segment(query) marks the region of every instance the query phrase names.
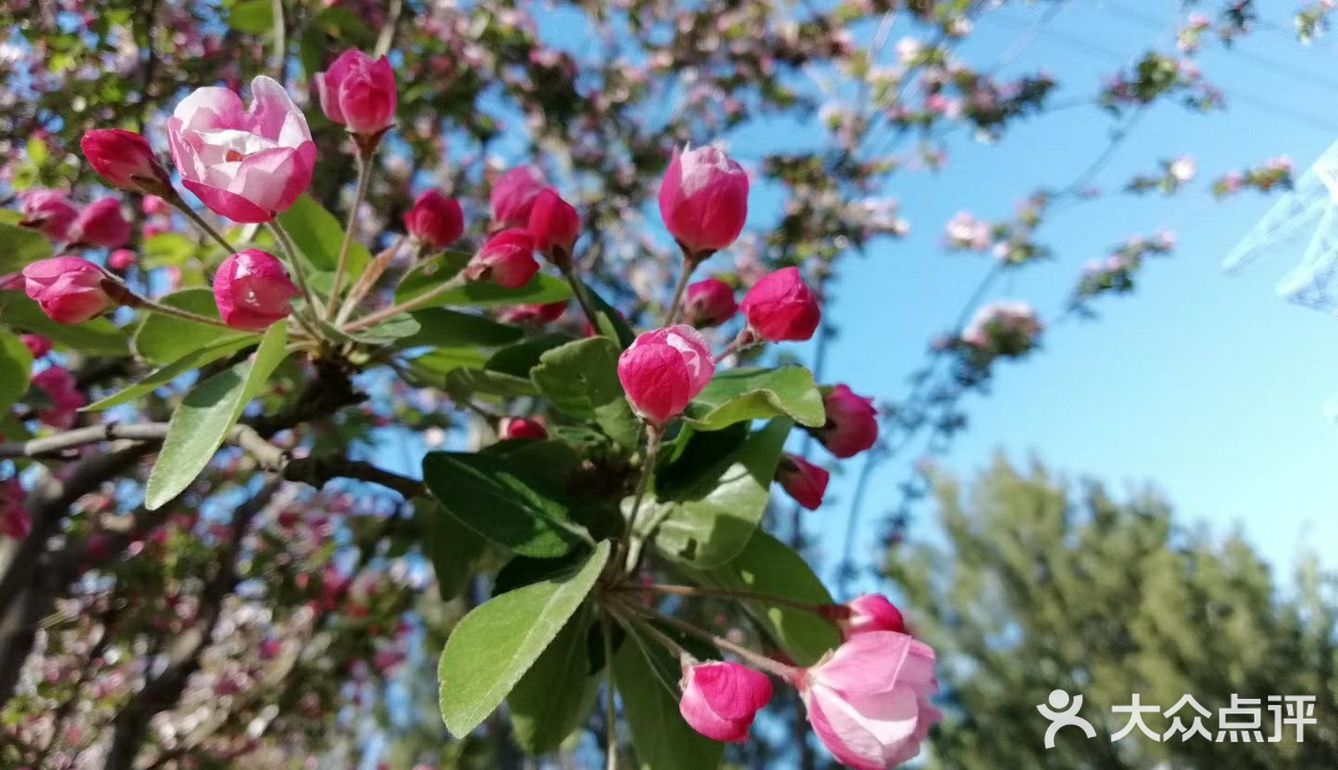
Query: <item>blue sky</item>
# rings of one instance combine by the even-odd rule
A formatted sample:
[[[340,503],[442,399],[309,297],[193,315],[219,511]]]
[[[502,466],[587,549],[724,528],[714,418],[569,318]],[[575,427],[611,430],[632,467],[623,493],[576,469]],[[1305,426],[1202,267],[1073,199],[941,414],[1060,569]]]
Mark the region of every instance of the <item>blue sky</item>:
[[[1016,271],[992,290],[990,299],[1032,299],[1045,316],[1055,317],[1084,262],[1103,256],[1128,236],[1170,227],[1179,239],[1173,256],[1147,262],[1135,295],[1102,298],[1096,322],[1071,320],[1049,330],[1043,351],[1023,364],[999,368],[990,397],[970,401],[971,425],[939,466],[967,476],[985,467],[998,449],[1023,462],[1035,453],[1057,470],[1104,479],[1117,492],[1151,482],[1169,497],[1184,523],[1204,521],[1219,533],[1239,526],[1272,562],[1288,566],[1302,550],[1316,551],[1332,566],[1326,546],[1338,542],[1338,430],[1323,414],[1324,402],[1338,390],[1338,319],[1281,301],[1275,291],[1276,280],[1300,258],[1299,249],[1282,250],[1235,274],[1223,273],[1221,260],[1275,199],[1251,193],[1216,204],[1207,191],[1211,177],[1277,155],[1290,155],[1301,171],[1338,136],[1338,76],[1332,75],[1335,50],[1327,39],[1303,48],[1286,29],[1291,3],[1264,2],[1264,17],[1283,28],[1262,29],[1226,53],[1210,45],[1200,59],[1206,76],[1227,93],[1228,113],[1200,116],[1172,104],[1155,108],[1140,122],[1095,183],[1112,190],[1135,173],[1156,171],[1158,159],[1188,151],[1199,162],[1199,179],[1175,198],[1115,195],[1071,209],[1044,224],[1039,237],[1053,248],[1054,259]],[[987,258],[945,253],[939,246],[943,223],[962,208],[992,219],[1009,215],[1015,202],[1037,186],[1063,187],[1101,152],[1114,121],[1094,106],[1064,110],[1018,125],[995,147],[956,140],[948,168],[936,175],[902,175],[893,187],[913,225],[910,238],[882,245],[841,268],[834,306],[827,311],[843,332],[830,351],[829,371],[862,390],[896,397],[921,359],[925,339],[945,326],[988,268]],[[1153,46],[1169,52],[1177,2],[1070,3],[1002,74],[1048,69],[1065,85],[1056,101],[1094,95],[1101,76]],[[1044,6],[987,13],[962,53],[978,66],[992,62],[1020,40]],[[878,515],[895,502],[909,456],[883,466],[874,476],[857,553],[872,554]],[[833,480],[832,502],[809,520],[825,532],[843,531],[855,466],[848,461],[842,478]],[[920,507],[911,536],[932,536],[932,508]],[[840,552],[840,537],[828,534],[821,543],[826,557]]]
[[[1030,299],[1048,319],[1059,315],[1085,261],[1103,257],[1126,238],[1169,228],[1178,236],[1175,254],[1147,262],[1134,295],[1101,298],[1096,321],[1069,320],[1049,330],[1043,350],[1022,364],[1000,366],[989,397],[969,400],[971,426],[938,465],[969,478],[1001,450],[1018,462],[1037,455],[1057,471],[1102,479],[1117,493],[1153,484],[1171,500],[1185,524],[1205,523],[1219,535],[1239,526],[1269,560],[1288,567],[1305,548],[1334,565],[1324,546],[1338,541],[1338,429],[1324,415],[1324,403],[1338,391],[1338,319],[1279,300],[1274,286],[1300,257],[1300,248],[1280,251],[1236,274],[1225,274],[1220,262],[1277,198],[1250,193],[1216,203],[1207,190],[1213,177],[1285,154],[1302,170],[1338,137],[1338,80],[1333,39],[1302,47],[1290,31],[1291,0],[1264,0],[1262,27],[1227,51],[1209,39],[1198,59],[1208,80],[1226,92],[1228,112],[1200,115],[1170,103],[1150,109],[1093,182],[1112,193],[1136,173],[1155,173],[1159,160],[1187,153],[1196,159],[1200,176],[1176,197],[1110,195],[1052,216],[1038,233],[1054,258],[1008,273],[986,299]],[[963,209],[989,219],[1008,218],[1019,200],[1040,187],[1064,188],[1101,154],[1117,121],[1093,102],[1015,124],[996,145],[983,145],[956,131],[947,169],[900,173],[884,192],[898,197],[913,229],[906,239],[882,242],[843,263],[825,316],[841,330],[829,351],[827,378],[892,401],[908,393],[907,376],[921,364],[927,339],[946,329],[990,266],[989,257],[947,253],[940,247],[944,222]],[[1051,3],[1013,3],[984,15],[959,53],[968,63],[1003,77],[1047,70],[1061,82],[1054,104],[1094,100],[1104,76],[1131,64],[1150,48],[1171,54],[1184,13],[1178,0],[1089,0],[1067,3],[1046,24],[1037,23]],[[841,550],[851,492],[861,459],[837,463],[827,505],[807,518],[810,532],[823,532],[815,554],[829,573]],[[879,520],[893,506],[915,452],[907,452],[874,473],[854,554],[876,562]],[[759,121],[723,140],[746,162],[783,146],[806,146],[818,137],[814,125]],[[564,11],[537,13],[542,36],[579,57],[589,54],[580,17]],[[780,202],[774,191],[754,189],[750,227],[764,228]],[[911,536],[933,537],[933,506],[919,506]],[[909,34],[927,35],[903,20],[894,28],[882,61],[890,61],[896,39]],[[866,26],[853,31],[866,45],[873,31]],[[812,344],[792,348],[799,357],[812,357]]]

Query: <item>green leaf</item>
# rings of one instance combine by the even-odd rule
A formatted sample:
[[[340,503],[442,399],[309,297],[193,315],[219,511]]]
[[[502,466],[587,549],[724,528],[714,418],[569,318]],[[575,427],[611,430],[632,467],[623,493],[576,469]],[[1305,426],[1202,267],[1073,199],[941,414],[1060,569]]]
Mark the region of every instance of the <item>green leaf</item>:
[[[706,571],[686,571],[700,585],[732,589],[740,589],[790,600],[815,604],[830,604],[833,600],[823,584],[800,554],[764,531],[758,530],[749,540],[742,552],[726,564]],[[841,635],[832,623],[810,612],[763,601],[746,600],[744,604],[768,629],[779,644],[798,664],[806,666],[816,663],[828,650],[835,649],[841,642]]]
[[[633,643],[624,644],[614,658],[614,674],[637,755],[637,766],[643,770],[708,770],[719,767],[725,744],[707,739],[688,726],[679,713],[679,695],[674,684],[678,679],[679,663],[657,645],[647,643],[636,634],[630,634]]]
[[[810,371],[803,366],[785,366],[775,369],[736,369],[717,374],[697,398],[693,400],[685,414],[685,422],[703,430],[717,430],[737,422],[778,417],[787,417],[806,427],[821,427],[825,421],[825,410],[821,394]]]
[[[102,411],[115,406],[133,401],[170,383],[182,375],[212,362],[232,355],[247,347],[255,344],[259,338],[249,335],[244,337],[227,339],[188,353],[175,361],[157,369],[142,379],[116,393],[87,406],[81,410],[90,412]]]
[[[639,422],[629,406],[617,374],[617,365],[620,349],[614,340],[602,335],[568,343],[545,352],[539,357],[540,364],[531,370],[531,377],[541,393],[551,401],[558,410],[575,419],[596,422],[607,435],[625,448],[632,448],[639,434]]]
[[[417,334],[421,331],[421,326],[418,320],[411,314],[401,313],[380,322],[370,328],[352,335],[352,339],[361,342],[374,345],[381,345],[400,342]]]
[[[0,329],[0,414],[3,414],[25,394],[29,386],[32,363],[31,354],[18,336]]]
[[[227,16],[228,25],[239,32],[259,35],[270,31],[273,25],[273,3],[269,0],[241,0],[229,8]]]
[[[610,545],[605,541],[598,544],[582,567],[564,578],[546,580],[498,596],[474,609],[455,628],[443,649],[439,665],[440,707],[444,722],[452,734],[460,738],[474,730],[503,700],[558,635],[588,595],[609,557]]]
[[[581,539],[579,527],[572,523],[571,507],[561,494],[544,483],[540,475],[506,458],[491,454],[434,452],[426,455],[423,462],[424,481],[431,492],[449,513],[482,536],[518,554],[540,558],[563,556]]]
[[[154,235],[144,242],[142,266],[146,269],[180,266],[194,256],[196,251],[196,244],[183,234],[167,232]]]
[[[207,465],[241,415],[247,403],[256,396],[280,362],[286,357],[287,334],[285,324],[274,324],[265,334],[253,358],[237,364],[196,386],[173,414],[164,443],[148,479],[145,495],[145,505],[150,511],[159,508],[185,490]]]
[[[157,364],[170,364],[192,353],[224,342],[245,339],[255,341],[259,337],[255,333],[199,323],[164,314],[148,312],[133,338],[134,349],[140,357]],[[161,297],[157,302],[217,320],[219,316],[212,290],[195,287]]]
[[[573,473],[581,463],[581,456],[565,442],[553,440],[540,440],[525,439],[500,441],[482,450],[488,454],[508,458],[512,463],[529,469],[553,488],[564,489]]]
[[[532,369],[538,365],[542,355],[548,351],[571,342],[572,338],[566,334],[556,333],[545,333],[503,348],[495,352],[487,361],[486,368],[525,379],[530,379]]]
[[[571,298],[571,289],[564,280],[538,273],[528,284],[516,289],[507,289],[488,281],[474,281],[436,297],[429,307],[448,305],[483,307],[524,304],[546,304]],[[396,291],[396,303],[402,303],[430,291],[455,275],[469,259],[469,255],[453,252],[448,252],[425,261],[407,274]]]
[[[761,430],[753,433],[736,449],[670,491],[657,489],[656,510],[644,519],[650,521],[664,517],[655,534],[654,545],[667,558],[702,569],[723,565],[742,551],[756,530],[767,505],[770,485],[783,447],[792,425],[787,419],[775,419]]]
[[[515,685],[507,699],[514,737],[523,750],[532,755],[544,754],[557,749],[566,737],[581,727],[594,703],[598,689],[599,676],[592,675],[587,646],[592,614],[587,606],[571,617],[553,641]]]
[[[337,267],[339,253],[344,237],[344,227],[334,216],[308,195],[304,194],[298,198],[292,207],[278,215],[277,221],[289,235],[309,267],[320,272],[333,273]],[[348,271],[344,280],[360,276],[372,259],[367,248],[355,240],[350,245],[348,256]]]
[[[436,500],[416,497],[413,501],[414,517],[421,533],[424,553],[433,565],[441,598],[445,601],[451,601],[464,590],[473,576],[475,565],[488,549],[487,541],[447,512]]]
[[[475,393],[483,393],[506,397],[533,396],[538,392],[531,380],[513,375],[481,368],[457,368],[450,371],[445,377],[445,389],[453,398],[464,399]]]
[[[17,272],[27,265],[52,256],[53,252],[52,244],[41,232],[9,223],[0,223],[0,275]]]
[[[439,348],[431,351],[410,361],[407,373],[410,383],[418,387],[435,387],[441,389],[447,388],[450,373],[458,369],[481,369],[486,360],[485,352],[472,348]]]
[[[627,322],[623,315],[587,284],[583,283],[587,294],[594,308],[597,318],[600,335],[616,340],[621,350],[629,347],[635,339],[637,333]]]
[[[45,315],[37,304],[20,291],[0,291],[0,323],[15,331],[39,334],[59,344],[91,356],[112,357],[122,357],[128,355],[129,338],[123,330],[104,318],[99,318],[75,325],[58,324]]]
[[[498,323],[482,316],[439,308],[430,308],[412,313],[413,318],[418,321],[420,328],[416,334],[396,340],[396,347],[409,348],[421,346],[442,347],[494,347],[514,343],[525,334],[521,328]]]

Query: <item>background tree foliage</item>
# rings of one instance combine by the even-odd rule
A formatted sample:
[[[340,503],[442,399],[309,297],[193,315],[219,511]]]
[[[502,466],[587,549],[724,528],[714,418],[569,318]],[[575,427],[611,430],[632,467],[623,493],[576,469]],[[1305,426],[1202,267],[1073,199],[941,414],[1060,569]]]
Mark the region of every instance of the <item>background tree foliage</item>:
[[[1338,582],[1305,558],[1291,580],[1280,580],[1244,540],[1172,523],[1172,506],[1150,489],[1119,500],[1097,482],[1070,483],[1037,462],[1022,470],[1002,458],[969,486],[944,477],[935,484],[944,539],[892,549],[887,562],[888,575],[904,587],[915,628],[941,655],[947,719],[934,736],[930,767],[956,770],[1061,767],[1067,770],[1145,768],[1297,770],[1332,766],[1338,755]],[[1133,692],[1166,711],[1187,693],[1212,712],[1229,705],[1232,693],[1259,699],[1272,695],[1315,695],[1318,725],[1307,727],[1303,744],[1288,736],[1280,743],[1217,743],[1198,738],[1154,742],[1137,731],[1113,744],[1108,737],[1123,728],[1127,717],[1111,713],[1112,706],[1128,706]],[[1060,732],[1054,750],[1043,749],[1046,721],[1035,709],[1055,687],[1086,696],[1082,713],[1099,731],[1091,741],[1072,728]],[[1148,727],[1165,732],[1172,720],[1149,714]]]

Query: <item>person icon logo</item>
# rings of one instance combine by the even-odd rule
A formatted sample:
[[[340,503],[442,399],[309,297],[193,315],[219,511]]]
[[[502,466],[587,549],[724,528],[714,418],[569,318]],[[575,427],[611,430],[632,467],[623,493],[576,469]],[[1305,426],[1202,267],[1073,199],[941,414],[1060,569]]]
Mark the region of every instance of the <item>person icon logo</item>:
[[[1036,705],[1037,710],[1051,723],[1044,736],[1044,745],[1047,750],[1055,746],[1055,737],[1059,730],[1065,727],[1075,727],[1081,729],[1088,739],[1096,737],[1096,731],[1089,721],[1077,715],[1083,704],[1083,695],[1071,696],[1066,690],[1056,689],[1049,694],[1046,704]]]

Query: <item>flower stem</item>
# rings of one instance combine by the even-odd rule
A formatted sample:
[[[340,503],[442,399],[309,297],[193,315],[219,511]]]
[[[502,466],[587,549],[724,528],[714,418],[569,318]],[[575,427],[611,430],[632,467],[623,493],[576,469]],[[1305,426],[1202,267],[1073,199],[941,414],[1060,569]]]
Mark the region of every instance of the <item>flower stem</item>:
[[[786,665],[763,654],[747,648],[681,620],[654,610],[626,603],[622,605],[644,617],[659,621],[712,644],[720,650],[732,653],[761,669],[788,681],[795,681],[799,673],[796,668]]]
[[[151,312],[175,317],[195,323],[223,328],[233,332],[240,331],[216,319],[156,302],[142,297],[139,306]]]
[[[390,262],[399,251],[406,240],[407,236],[401,236],[389,247],[374,258],[365,271],[354,285],[349,295],[344,301],[336,317],[335,324],[340,327],[347,322],[348,318],[362,301],[368,295],[388,266]]]
[[[646,422],[645,427],[647,435],[646,450],[640,476],[637,483],[632,507],[628,519],[629,548],[626,569],[631,571],[639,560],[642,544],[651,532],[642,533],[638,532],[637,525],[640,509],[649,485],[658,457],[664,433],[663,427]]]
[[[236,252],[227,239],[223,236],[185,202],[179,195],[174,193],[172,196],[165,198],[169,204],[175,207],[204,233],[221,246],[228,255]]]
[[[358,168],[358,175],[354,201],[348,213],[347,221],[330,290],[329,301],[325,309],[325,317],[327,321],[334,319],[344,275],[347,269],[347,261],[353,238],[359,209],[366,195],[369,184],[375,150],[375,146],[364,142],[355,142],[357,149],[355,155]]]
[[[468,280],[462,271],[434,289],[402,303],[388,307],[356,320],[345,327],[345,331],[353,332],[361,330],[381,321],[399,314],[422,308],[449,292],[465,285]]]
[[[760,341],[749,328],[745,327],[721,352],[714,357],[714,363],[719,364],[731,355],[739,353],[760,343]]]
[[[322,305],[318,302],[307,281],[305,271],[298,257],[298,251],[290,236],[276,218],[275,218],[268,223],[269,228],[275,236],[294,271],[298,284],[310,311],[318,314],[322,312]]]
[[[663,326],[667,327],[674,325],[677,321],[682,308],[683,299],[691,276],[698,262],[686,259],[681,273],[675,287],[673,297],[669,306]]]
[[[562,271],[564,277],[567,281],[579,306],[596,334],[600,333],[599,324],[599,317],[592,305],[583,283],[576,275],[573,269],[569,268]]]
[[[644,592],[677,596],[734,598],[788,607],[808,612],[827,618],[831,613],[827,605],[802,602],[741,589],[734,589],[699,586],[654,584],[649,585],[631,584],[620,585],[616,590],[628,592]]]
[[[604,668],[607,673],[606,690],[607,732],[606,739],[607,770],[616,770],[618,743],[617,735],[616,688],[615,677],[613,669],[613,644],[612,631],[608,617],[604,616],[601,621],[605,657],[604,662]]]

